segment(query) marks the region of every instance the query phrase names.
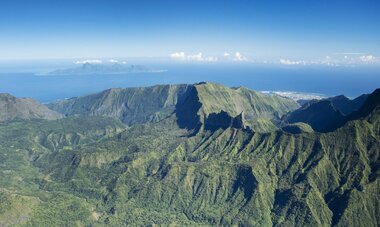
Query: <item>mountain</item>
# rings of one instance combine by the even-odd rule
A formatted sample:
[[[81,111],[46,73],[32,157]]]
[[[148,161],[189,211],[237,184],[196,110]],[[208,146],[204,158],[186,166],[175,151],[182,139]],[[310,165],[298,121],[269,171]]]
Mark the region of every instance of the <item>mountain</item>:
[[[173,114],[177,114],[179,124],[185,127],[188,122],[191,126],[196,125],[195,120],[199,124],[203,123],[210,114],[215,114],[225,110],[232,118],[244,112],[244,120],[247,125],[256,128],[262,127],[265,130],[275,126],[269,123],[265,124],[260,122],[280,121],[281,116],[299,107],[295,101],[275,95],[265,95],[242,87],[233,89],[218,84],[210,83],[201,83],[192,85],[163,85],[141,88],[110,89],[99,93],[55,102],[48,105],[51,109],[68,116],[74,115],[89,116],[109,116],[118,118],[123,122],[129,125],[145,123],[153,123],[165,119]]]
[[[310,103],[303,106],[299,109],[290,113],[284,117],[283,121],[287,123],[294,123],[301,122],[309,124],[315,131],[322,132],[328,132],[333,130],[340,126],[344,121],[344,117],[341,112],[334,107],[331,101],[327,100],[321,100],[323,101],[318,101],[314,103]]]
[[[48,104],[49,108],[68,116],[74,115],[89,116],[108,116],[117,118],[129,125],[160,121],[173,113],[178,102],[181,102],[192,87],[188,85],[159,85],[157,86],[142,88],[131,88],[121,89],[119,88],[106,90],[102,92],[90,95],[64,100]]]
[[[378,116],[376,114],[372,114],[376,111],[373,110],[379,110],[380,108],[380,89],[376,89],[372,94],[370,94],[364,103],[358,110],[353,112],[349,115],[346,118],[346,122],[363,118],[368,118],[369,123],[370,122],[374,122],[376,121]]]
[[[94,116],[70,116],[54,121],[40,120],[0,124],[0,204],[0,225],[43,226],[125,226],[129,225],[144,226],[156,225],[237,226],[378,226],[380,218],[378,210],[380,206],[380,90],[373,91],[359,109],[349,114],[339,128],[327,133],[316,133],[305,123],[296,123],[279,130],[263,133],[257,132],[247,125],[246,115],[256,116],[277,116],[270,108],[274,108],[277,97],[268,107],[262,99],[246,106],[245,102],[261,96],[243,88],[233,89],[214,84],[202,83],[194,85],[176,85],[183,88],[183,97],[171,103],[175,111],[161,120],[127,125],[122,124],[118,117]],[[162,91],[162,86],[143,89]],[[250,106],[256,107],[259,111],[250,114]]]
[[[258,131],[262,127],[267,132],[276,128],[267,128],[263,127],[263,123],[266,122],[277,123],[283,115],[298,108],[298,104],[291,99],[282,97],[277,95],[266,95],[243,87],[237,88],[229,88],[218,84],[210,83],[200,83],[195,85],[194,84],[194,89],[184,101],[183,103],[178,105],[176,112],[179,126],[189,128],[194,128],[195,125],[199,126],[206,122],[211,114],[217,114],[223,112],[227,112],[232,118],[242,114],[245,125],[250,127]],[[266,124],[272,126],[274,124]]]
[[[338,110],[344,115],[347,115],[359,109],[363,104],[369,95],[368,94],[364,94],[352,100],[343,95],[327,98],[327,100],[331,101],[333,106]]]
[[[40,119],[54,120],[62,117],[62,115],[54,111],[49,109],[44,105],[32,99],[28,98],[17,98],[9,94],[4,93],[0,93],[0,122],[17,120]]]
[[[342,95],[320,100],[312,100],[305,104],[299,109],[292,112],[283,117],[283,124],[301,122],[309,124],[315,131],[322,132],[327,132],[332,131],[339,127],[346,122],[347,116],[356,111],[360,109],[360,108],[367,99],[368,95],[362,95],[352,100],[349,99]]]
[[[142,65],[128,65],[120,63],[111,63],[113,64],[105,63],[85,63],[80,66],[73,68],[61,69],[55,70],[51,72],[47,73],[47,75],[101,75],[99,74],[107,75],[118,74],[139,73],[158,73],[166,70],[157,69],[150,67]]]

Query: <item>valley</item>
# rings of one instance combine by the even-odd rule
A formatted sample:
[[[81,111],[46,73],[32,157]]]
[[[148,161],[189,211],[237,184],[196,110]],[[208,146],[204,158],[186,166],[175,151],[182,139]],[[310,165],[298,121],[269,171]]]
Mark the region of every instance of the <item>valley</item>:
[[[169,225],[211,225],[278,226],[378,226],[380,197],[379,165],[380,139],[380,90],[373,91],[357,104],[345,101],[328,105],[331,110],[323,113],[324,118],[334,118],[337,112],[342,119],[339,124],[322,131],[312,123],[320,121],[320,108],[310,108],[314,103],[307,103],[301,106],[293,100],[276,95],[267,95],[244,88],[230,88],[209,82],[186,85],[164,85],[140,88],[110,89],[99,93],[50,103],[46,106],[38,107],[50,115],[36,115],[29,111],[30,116],[17,114],[27,112],[28,106],[12,110],[12,116],[23,116],[16,118],[4,118],[0,125],[0,225],[42,226]],[[9,106],[15,100],[7,98],[0,106]]]

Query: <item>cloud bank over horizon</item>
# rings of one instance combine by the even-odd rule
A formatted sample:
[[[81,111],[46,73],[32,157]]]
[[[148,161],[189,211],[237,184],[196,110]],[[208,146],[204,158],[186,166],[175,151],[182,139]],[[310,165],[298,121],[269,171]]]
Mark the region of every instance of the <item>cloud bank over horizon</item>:
[[[323,58],[322,59],[310,60],[300,60],[280,59],[279,62],[280,64],[287,65],[315,65],[338,66],[347,66],[370,65],[380,65],[380,58],[377,57],[373,55],[369,55],[351,54],[345,53],[347,54],[339,54],[327,55]]]
[[[219,56],[207,56],[200,52],[196,54],[191,54],[189,55],[182,51],[178,51],[180,52],[174,52],[169,55],[170,59],[178,61],[199,62],[207,62],[228,61],[238,61],[242,62],[249,61],[248,58],[239,52],[235,52],[234,54],[227,53],[229,52],[224,52],[223,55]]]
[[[282,65],[290,67],[313,66],[342,67],[371,66],[380,66],[380,58],[372,54],[347,52],[343,53],[333,53],[317,59],[300,59],[290,58],[268,59],[260,57],[251,56],[247,56],[238,51],[230,53],[229,51],[219,55],[207,55],[202,52],[188,54],[183,51],[178,51],[172,53],[165,57],[148,58],[150,63],[159,62],[163,63],[167,61],[181,63],[235,63],[254,64],[277,65]],[[130,60],[133,64],[133,58],[97,58],[93,59],[82,59],[73,61],[74,64],[127,64]],[[138,61],[144,65],[144,57]]]
[[[204,55],[202,51],[196,54],[187,54],[183,51],[177,51],[179,52],[174,52],[169,55],[170,60],[181,62],[203,62],[207,63],[212,62],[239,62],[261,64],[277,64],[291,66],[304,66],[313,65],[336,66],[348,66],[371,65],[380,65],[380,58],[371,54],[347,52],[348,53],[334,53],[330,55],[327,55],[321,58],[311,59],[299,59],[281,58],[277,60],[275,59],[268,59],[257,57],[252,56],[248,57],[244,55],[239,52],[232,53],[226,52],[218,56]]]

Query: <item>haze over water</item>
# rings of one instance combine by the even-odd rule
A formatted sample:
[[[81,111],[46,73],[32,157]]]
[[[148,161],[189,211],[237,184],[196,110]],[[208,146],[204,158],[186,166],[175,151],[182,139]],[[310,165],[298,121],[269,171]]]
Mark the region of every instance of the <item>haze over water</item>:
[[[42,70],[50,70],[57,66],[53,63],[50,69],[39,66],[25,68],[21,67],[8,69],[11,73],[0,72],[0,91],[10,93],[18,97],[32,97],[42,102],[46,102],[94,93],[110,88],[118,88],[148,86],[162,84],[195,83],[205,81],[220,83],[227,86],[243,86],[260,91],[290,91],[308,93],[316,93],[326,96],[333,96],[343,94],[352,98],[364,93],[370,93],[380,85],[379,69],[375,67],[328,67],[302,66],[294,67],[275,65],[233,64],[226,65],[218,64],[162,64],[154,66],[168,71],[157,73],[133,73],[118,75],[56,75],[42,76],[36,74]]]

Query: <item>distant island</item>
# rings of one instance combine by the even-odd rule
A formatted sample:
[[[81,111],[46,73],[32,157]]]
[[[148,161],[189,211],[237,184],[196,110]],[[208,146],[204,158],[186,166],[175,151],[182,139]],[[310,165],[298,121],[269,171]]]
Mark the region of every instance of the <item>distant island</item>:
[[[58,69],[47,73],[42,75],[95,75],[104,74],[108,75],[138,73],[158,73],[167,71],[168,70],[158,69],[143,65],[128,65],[124,63],[92,63],[86,62],[80,66],[71,68],[62,69]]]

